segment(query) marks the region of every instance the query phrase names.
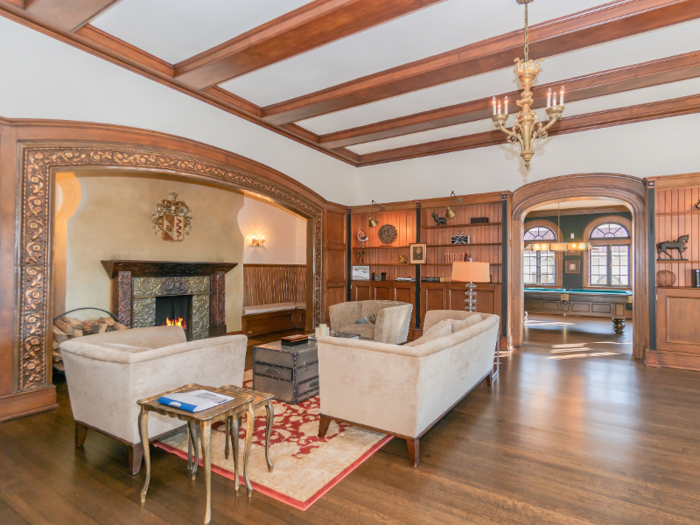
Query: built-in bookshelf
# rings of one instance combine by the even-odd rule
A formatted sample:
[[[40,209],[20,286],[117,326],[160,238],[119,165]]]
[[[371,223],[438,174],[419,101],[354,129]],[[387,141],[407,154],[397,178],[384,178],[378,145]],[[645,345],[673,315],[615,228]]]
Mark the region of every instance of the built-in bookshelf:
[[[449,282],[451,273],[451,263],[446,262],[445,254],[456,253],[469,255],[474,261],[489,262],[492,283],[501,283],[502,243],[501,202],[481,204],[455,204],[450,207],[456,214],[454,218],[446,219],[447,225],[437,225],[433,213],[441,218],[445,217],[446,207],[426,207],[421,210],[421,242],[427,243],[427,263],[422,271],[423,277],[443,277]],[[451,244],[451,237],[461,234],[470,236],[470,244]],[[478,217],[487,218],[488,223],[473,223],[471,220]]]
[[[686,188],[672,188],[656,191],[656,242],[674,241],[684,234],[690,235],[686,245],[687,249],[683,255],[686,261],[663,261],[664,255],[656,261],[657,270],[671,270],[676,276],[675,288],[691,287],[691,270],[700,269],[700,211],[695,206],[700,200],[700,187],[690,187]],[[677,259],[677,250],[670,251]]]
[[[388,280],[394,280],[398,277],[416,278],[415,265],[405,264],[400,264],[397,259],[402,255],[409,261],[409,243],[416,243],[416,210],[390,211],[372,211],[372,217],[379,222],[375,228],[369,228],[369,213],[352,214],[352,265],[362,264],[370,266],[370,271],[376,273],[386,272]],[[386,224],[393,225],[397,231],[397,238],[390,244],[383,244],[379,238],[379,229]],[[365,232],[368,238],[363,247],[357,235],[361,231]],[[361,262],[359,257],[360,253],[364,253]]]

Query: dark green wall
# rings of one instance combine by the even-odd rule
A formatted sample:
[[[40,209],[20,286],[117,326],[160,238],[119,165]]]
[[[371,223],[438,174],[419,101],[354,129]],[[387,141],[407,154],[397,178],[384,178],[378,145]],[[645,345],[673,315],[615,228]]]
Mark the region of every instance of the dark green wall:
[[[563,242],[571,242],[570,234],[573,233],[576,241],[583,242],[583,234],[585,229],[589,223],[598,218],[605,216],[620,216],[632,221],[631,213],[626,212],[622,213],[610,213],[578,215],[562,215],[559,220],[560,228],[563,235]],[[575,289],[583,287],[583,274],[565,274],[565,267],[566,261],[574,260],[578,260],[582,273],[583,269],[583,254],[576,257],[571,257],[564,255],[562,266],[559,270],[563,275],[562,286],[568,289]],[[528,228],[527,223],[536,220],[546,220],[556,225],[557,223],[557,216],[555,212],[554,216],[546,217],[525,218],[525,231]]]

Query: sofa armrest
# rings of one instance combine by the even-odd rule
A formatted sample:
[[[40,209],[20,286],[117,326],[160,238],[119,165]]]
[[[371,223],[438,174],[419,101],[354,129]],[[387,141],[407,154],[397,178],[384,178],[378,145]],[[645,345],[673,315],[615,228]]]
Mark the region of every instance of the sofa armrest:
[[[403,305],[388,307],[380,310],[377,316],[374,339],[374,341],[392,344],[400,344],[407,341],[413,305],[409,304],[401,304]]]
[[[361,317],[362,311],[362,302],[354,301],[351,302],[339,303],[329,307],[330,327],[333,330],[340,330],[342,327],[353,324]]]

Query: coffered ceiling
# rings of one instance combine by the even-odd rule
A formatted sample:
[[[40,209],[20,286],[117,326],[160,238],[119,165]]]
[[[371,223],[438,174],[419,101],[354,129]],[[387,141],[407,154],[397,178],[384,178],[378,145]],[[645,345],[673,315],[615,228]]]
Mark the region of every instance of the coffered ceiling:
[[[505,138],[491,123],[491,97],[508,94],[513,114],[520,87],[513,69],[514,58],[522,57],[524,8],[513,0],[172,0],[0,0],[0,13],[99,56],[354,165],[361,166],[505,143]],[[567,86],[565,118],[550,129],[552,135],[700,112],[700,0],[535,0],[530,6],[530,57],[546,59],[534,89],[539,119],[546,120],[544,94],[549,87]]]

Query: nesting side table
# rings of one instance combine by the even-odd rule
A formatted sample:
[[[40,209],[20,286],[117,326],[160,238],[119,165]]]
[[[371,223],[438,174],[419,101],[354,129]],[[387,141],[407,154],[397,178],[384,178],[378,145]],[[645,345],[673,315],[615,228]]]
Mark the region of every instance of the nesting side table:
[[[186,421],[188,426],[188,470],[191,477],[195,479],[198,461],[196,452],[197,448],[197,426],[199,430],[205,473],[206,497],[205,525],[211,521],[211,427],[213,422],[222,419],[227,421],[231,418],[239,419],[244,413],[248,413],[243,469],[245,482],[249,497],[252,496],[252,489],[248,477],[248,461],[253,432],[254,416],[253,402],[255,398],[252,392],[242,390],[237,392],[194,384],[189,384],[182,387],[137,401],[141,408],[139,416],[139,429],[144,451],[144,457],[146,468],[146,478],[141,494],[141,503],[145,502],[150,480],[151,468],[147,421],[149,411]],[[195,390],[205,390],[233,397],[233,400],[210,409],[194,413],[160,404],[157,399],[164,395],[175,393],[188,392]],[[239,491],[239,479],[236,471],[235,488],[237,495]],[[238,450],[238,433],[235,434],[234,448]],[[192,457],[193,448],[196,456]]]

